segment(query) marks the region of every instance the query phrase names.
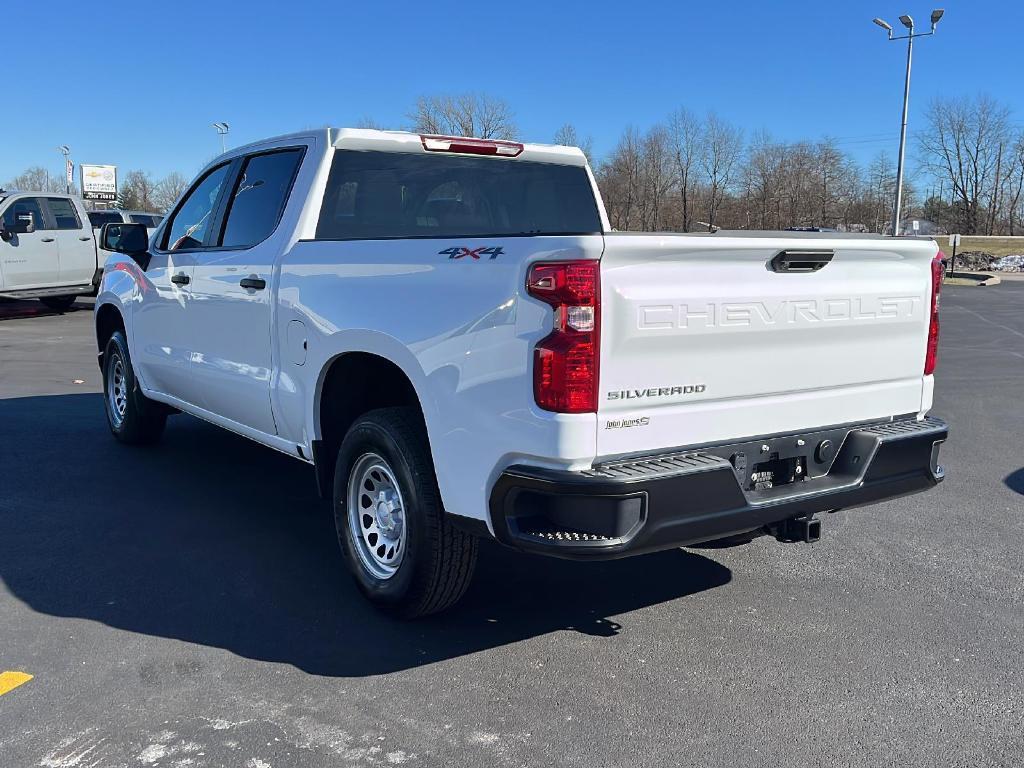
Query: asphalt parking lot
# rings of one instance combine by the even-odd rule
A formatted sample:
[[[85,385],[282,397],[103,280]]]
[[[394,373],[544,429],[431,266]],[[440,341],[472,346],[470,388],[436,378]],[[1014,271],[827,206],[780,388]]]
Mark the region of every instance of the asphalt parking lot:
[[[384,618],[362,601],[343,570],[326,506],[316,498],[310,468],[186,416],[174,417],[160,446],[131,450],[112,441],[105,426],[88,303],[60,316],[30,302],[0,303],[0,671],[21,671],[34,677],[0,697],[0,766],[52,768],[362,766],[880,766],[1019,766],[1024,757],[1024,281],[993,287],[944,289],[936,413],[951,422],[951,439],[942,454],[949,478],[936,492],[826,517],[819,544],[785,546],[765,538],[735,549],[674,551],[605,564],[575,564],[516,555],[488,545],[468,598],[446,615],[410,625]]]

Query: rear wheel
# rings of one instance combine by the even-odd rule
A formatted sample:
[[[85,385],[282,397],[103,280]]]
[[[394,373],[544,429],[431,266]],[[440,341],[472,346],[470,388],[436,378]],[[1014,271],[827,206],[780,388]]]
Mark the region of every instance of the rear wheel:
[[[459,600],[470,583],[477,555],[477,539],[450,525],[442,506],[425,431],[419,416],[410,408],[383,408],[369,412],[357,420],[341,443],[335,468],[334,497],[335,524],[341,550],[361,592],[379,607],[407,619],[442,611]]]
[[[44,305],[52,309],[60,311],[69,309],[75,302],[77,295],[65,295],[63,296],[46,296],[39,299]]]
[[[132,365],[127,343],[123,331],[117,330],[111,336],[106,346],[104,357],[104,399],[109,428],[118,441],[129,444],[144,444],[156,442],[164,430],[167,412],[165,407],[145,397],[139,388]]]

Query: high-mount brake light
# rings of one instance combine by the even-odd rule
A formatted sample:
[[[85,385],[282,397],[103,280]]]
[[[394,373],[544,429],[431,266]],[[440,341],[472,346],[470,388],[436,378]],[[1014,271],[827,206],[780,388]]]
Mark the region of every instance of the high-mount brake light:
[[[596,259],[564,262],[540,262],[530,268],[527,283],[528,294],[554,307],[553,331],[538,343],[534,355],[534,389],[536,404],[546,410],[563,413],[584,413],[597,411],[600,343],[600,264]]]
[[[936,368],[939,330],[939,314],[940,294],[944,270],[943,260],[944,255],[941,249],[931,262],[931,270],[932,286],[930,305],[930,315],[924,371],[925,375],[933,374]]]
[[[421,135],[421,141],[425,150],[435,152],[451,152],[456,153],[516,157],[524,151],[524,144],[500,140],[493,140],[435,135]]]

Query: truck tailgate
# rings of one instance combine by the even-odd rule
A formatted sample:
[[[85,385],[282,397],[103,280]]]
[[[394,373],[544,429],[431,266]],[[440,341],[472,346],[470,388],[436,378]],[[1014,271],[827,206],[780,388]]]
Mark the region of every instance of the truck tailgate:
[[[933,241],[859,238],[636,235],[608,234],[600,272],[602,285],[600,385],[597,449],[599,457],[655,451],[670,447],[700,445],[920,412],[930,406],[930,377],[923,376],[930,311],[931,262],[937,250]],[[790,265],[771,262],[783,252]]]

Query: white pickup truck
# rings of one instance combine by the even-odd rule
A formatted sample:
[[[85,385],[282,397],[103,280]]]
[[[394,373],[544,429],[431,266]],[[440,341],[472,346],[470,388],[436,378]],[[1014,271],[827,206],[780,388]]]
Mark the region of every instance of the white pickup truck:
[[[67,309],[78,296],[94,294],[99,284],[101,269],[97,246],[86,210],[80,199],[71,195],[55,193],[23,192],[11,193],[0,191],[0,297],[25,299],[36,298],[53,309]]]
[[[710,541],[741,541],[766,533],[784,541],[814,541],[821,531],[817,515],[928,489],[944,479],[937,455],[948,428],[928,413],[932,405],[941,267],[934,241],[823,233],[632,234],[611,231],[593,176],[577,148],[344,128],[291,135],[235,149],[207,166],[149,240],[140,224],[107,224],[101,238],[112,249],[96,304],[96,329],[109,426],[117,439],[135,444],[159,438],[168,412],[185,411],[315,466],[320,492],[332,500],[340,549],[365,596],[407,618],[440,610],[456,601],[469,583],[481,535],[521,550],[576,559],[611,558]]]

